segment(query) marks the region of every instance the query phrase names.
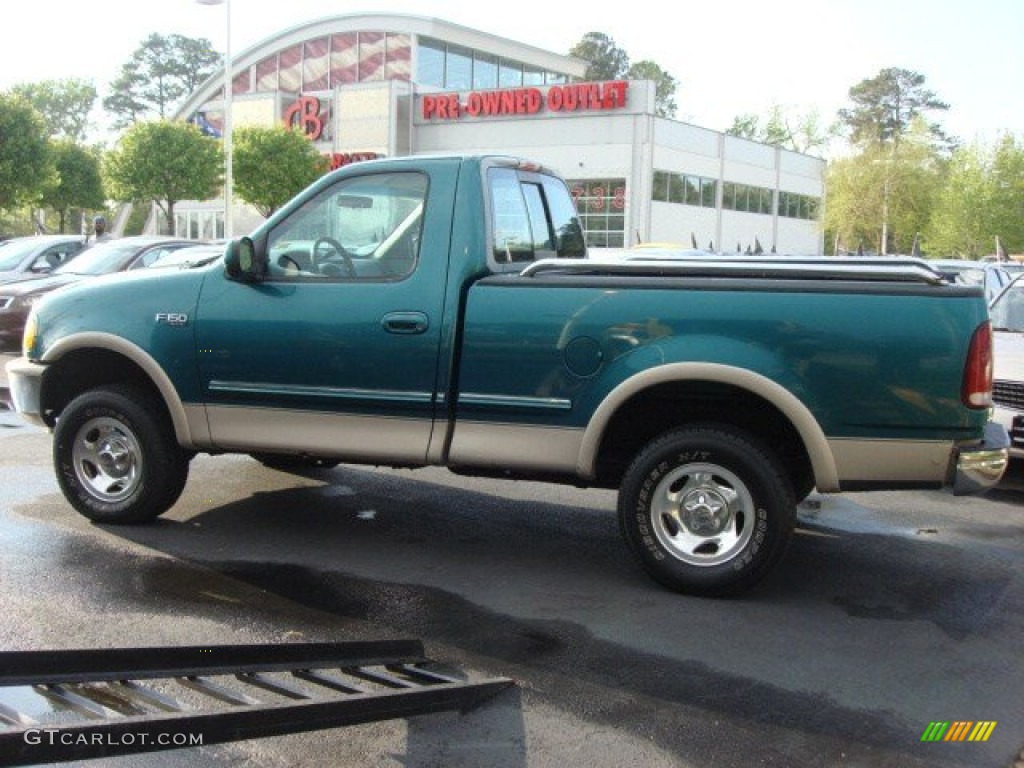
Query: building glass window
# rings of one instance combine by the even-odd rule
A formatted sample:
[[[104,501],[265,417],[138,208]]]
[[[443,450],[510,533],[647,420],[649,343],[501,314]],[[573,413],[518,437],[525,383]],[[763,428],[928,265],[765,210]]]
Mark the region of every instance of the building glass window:
[[[544,71],[540,69],[528,66],[524,66],[523,75],[523,85],[528,86],[538,86],[544,84]]]
[[[420,36],[418,46],[417,73],[416,78],[420,84],[444,88],[445,45],[442,42]]]
[[[722,205],[724,209],[735,210],[736,201],[736,184],[729,182],[723,182],[723,201]]]
[[[717,180],[703,177],[701,185],[701,206],[708,207],[714,208],[717,204]]]
[[[568,181],[576,204],[587,245],[593,247],[624,247],[625,237],[625,225],[626,181],[621,178]]]
[[[656,201],[668,202],[669,198],[669,184],[670,174],[663,171],[655,171],[654,175],[652,191],[652,199]]]
[[[669,192],[668,201],[675,203],[684,203],[686,194],[684,177],[679,174],[671,174],[669,178]]]
[[[472,50],[456,46],[448,46],[446,58],[445,75],[445,88],[452,90],[468,90],[472,88],[472,75],[473,69]]]
[[[493,89],[498,87],[498,60],[496,56],[476,52],[474,55],[473,76],[473,89]]]
[[[523,79],[523,70],[522,65],[518,62],[502,59],[499,65],[499,87],[517,87],[522,85]]]
[[[684,202],[689,205],[700,206],[700,178],[695,176],[685,176],[685,197]]]

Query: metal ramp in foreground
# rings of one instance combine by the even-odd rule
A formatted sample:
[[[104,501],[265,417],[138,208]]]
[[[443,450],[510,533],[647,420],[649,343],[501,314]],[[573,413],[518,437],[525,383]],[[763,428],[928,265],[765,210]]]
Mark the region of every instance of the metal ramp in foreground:
[[[220,645],[201,647],[149,647],[102,650],[32,651],[0,652],[0,765],[25,765],[165,750],[307,731],[452,710],[468,711],[514,683],[508,678],[495,678],[471,681],[429,669],[420,640],[390,640],[276,645]]]

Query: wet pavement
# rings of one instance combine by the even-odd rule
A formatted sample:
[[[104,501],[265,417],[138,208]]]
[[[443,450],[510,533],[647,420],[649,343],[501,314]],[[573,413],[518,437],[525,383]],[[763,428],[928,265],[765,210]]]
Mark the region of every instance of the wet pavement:
[[[514,677],[519,688],[476,711],[83,764],[87,765],[620,766],[1010,766],[1024,744],[1024,664],[1019,653],[1024,622],[1024,492],[1003,489],[980,499],[957,499],[939,492],[855,494],[836,498],[815,497],[801,509],[801,529],[782,565],[761,588],[741,600],[706,600],[669,594],[643,576],[619,538],[612,493],[468,479],[437,470],[395,471],[343,467],[295,475],[270,470],[245,457],[198,457],[180,503],[154,526],[97,527],[75,514],[58,493],[49,464],[49,436],[0,411],[0,648],[21,649],[419,637],[431,657],[481,675]],[[987,743],[922,744],[921,733],[934,720],[995,720],[998,724]]]

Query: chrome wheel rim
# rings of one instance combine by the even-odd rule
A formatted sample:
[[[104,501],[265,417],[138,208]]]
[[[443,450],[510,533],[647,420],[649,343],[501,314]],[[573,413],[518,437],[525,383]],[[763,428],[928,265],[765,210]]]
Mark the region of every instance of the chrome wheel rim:
[[[718,465],[706,463],[694,463],[680,466],[669,473],[658,483],[652,496],[650,511],[650,521],[657,540],[668,553],[686,563],[699,566],[713,566],[728,562],[744,550],[752,537],[755,520],[755,508],[751,493],[738,476]]]
[[[82,487],[94,498],[105,503],[116,503],[128,499],[141,483],[142,456],[138,440],[132,431],[116,419],[102,417],[89,420],[79,428],[73,444],[72,459],[75,475]]]

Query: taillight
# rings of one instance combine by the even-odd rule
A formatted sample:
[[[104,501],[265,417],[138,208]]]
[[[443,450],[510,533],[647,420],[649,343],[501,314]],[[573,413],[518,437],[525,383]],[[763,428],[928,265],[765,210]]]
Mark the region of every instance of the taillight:
[[[971,340],[964,372],[961,397],[963,404],[969,408],[980,409],[990,407],[992,400],[993,365],[993,345],[991,323],[985,322],[976,329]]]

